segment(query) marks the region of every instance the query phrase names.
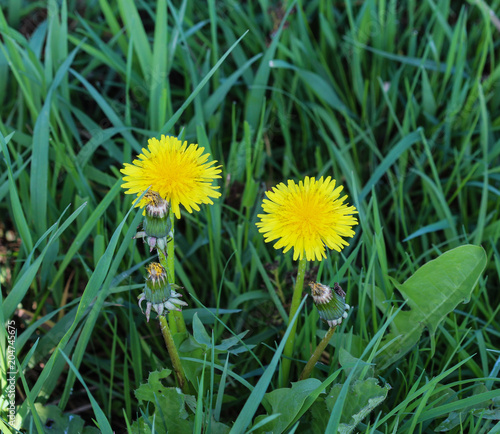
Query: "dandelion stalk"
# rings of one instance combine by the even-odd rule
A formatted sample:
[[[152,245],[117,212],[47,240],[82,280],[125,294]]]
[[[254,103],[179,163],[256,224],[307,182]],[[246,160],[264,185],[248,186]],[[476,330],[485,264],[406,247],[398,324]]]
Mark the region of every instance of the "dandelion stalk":
[[[299,381],[310,378],[311,373],[320,357],[323,352],[328,344],[337,326],[329,328],[329,329],[323,338],[317,346],[315,350],[311,356],[299,377]]]
[[[305,256],[299,262],[297,276],[294,289],[289,317],[289,321],[291,321],[295,314],[300,304],[303,289],[305,272],[307,263]],[[281,367],[282,367],[282,374],[281,378],[283,387],[288,383],[290,369],[295,339],[297,324],[297,320],[293,326],[285,346],[283,354],[284,356]]]
[[[166,247],[167,255],[165,255],[162,250],[158,250],[160,262],[167,272],[167,276],[170,283],[175,283],[175,258],[174,229],[171,232],[171,238]],[[169,312],[169,323],[172,334],[186,332],[186,326],[181,312],[175,311]],[[174,220],[172,211],[170,208],[169,217],[173,229]]]
[[[174,342],[166,317],[164,315],[160,315],[159,318],[160,323],[160,327],[166,346],[170,356],[172,363],[179,385],[181,389],[185,394],[189,393],[189,389],[177,349]]]

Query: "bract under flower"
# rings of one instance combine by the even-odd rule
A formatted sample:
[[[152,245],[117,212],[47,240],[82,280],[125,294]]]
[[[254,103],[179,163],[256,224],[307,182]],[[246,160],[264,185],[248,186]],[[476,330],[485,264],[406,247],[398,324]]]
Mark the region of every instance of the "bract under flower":
[[[161,264],[157,263],[151,263],[147,268],[148,274],[144,288],[144,292],[139,295],[138,299],[138,303],[142,311],[141,303],[146,300],[146,310],[145,314],[148,322],[150,317],[151,310],[154,310],[159,316],[164,315],[173,310],[182,311],[178,306],[187,306],[187,303],[179,299],[182,295],[176,291],[180,286],[168,283],[167,273]]]

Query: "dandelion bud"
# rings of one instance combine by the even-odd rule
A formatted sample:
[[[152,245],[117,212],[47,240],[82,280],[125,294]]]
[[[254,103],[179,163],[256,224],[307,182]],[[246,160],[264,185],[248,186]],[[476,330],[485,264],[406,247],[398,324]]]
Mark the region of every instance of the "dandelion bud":
[[[337,282],[336,284],[335,282],[333,291],[329,286],[323,284],[311,281],[309,284],[314,302],[318,310],[321,319],[327,322],[330,327],[334,327],[341,324],[343,319],[347,317],[347,312],[351,307],[345,303],[345,293]]]
[[[143,231],[138,232],[134,238],[141,238],[145,240],[150,248],[150,252],[155,248],[164,251],[167,243],[172,238],[172,226],[168,215],[169,209],[169,203],[165,200],[156,192],[148,191],[143,198],[148,202],[145,208],[145,218],[143,224]]]
[[[147,268],[148,274],[144,288],[144,292],[138,297],[138,303],[142,310],[141,302],[146,301],[146,310],[145,314],[148,322],[150,317],[151,310],[154,310],[159,316],[164,315],[173,310],[182,311],[176,306],[187,306],[187,303],[179,299],[182,295],[176,291],[182,287],[175,284],[170,284],[165,270],[161,264],[157,263],[151,263]]]

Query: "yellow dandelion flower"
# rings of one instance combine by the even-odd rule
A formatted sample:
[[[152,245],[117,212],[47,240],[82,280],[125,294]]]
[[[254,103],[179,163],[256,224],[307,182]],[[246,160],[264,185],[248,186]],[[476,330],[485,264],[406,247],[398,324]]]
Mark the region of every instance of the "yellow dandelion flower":
[[[297,184],[292,180],[288,180],[288,185],[281,183],[274,187],[271,192],[266,192],[267,199],[263,200],[262,209],[267,214],[259,214],[260,222],[256,223],[259,231],[264,234],[265,242],[278,240],[273,247],[277,249],[284,247],[284,254],[293,247],[294,251],[293,260],[302,259],[305,253],[306,261],[326,259],[325,246],[340,252],[348,243],[341,237],[353,237],[355,233],[351,227],[359,223],[356,218],[351,215],[357,213],[356,208],[344,203],[348,196],[339,197],[343,186],[335,187],[336,181],[330,177],[316,181],[315,178],[306,177],[304,181]]]
[[[211,198],[217,198],[221,196],[220,192],[216,191],[219,187],[212,185],[213,180],[220,177],[221,170],[219,166],[215,166],[216,161],[208,161],[209,154],[203,154],[204,149],[195,144],[188,145],[186,141],[182,142],[175,137],[162,135],[160,140],[151,137],[148,142],[148,149],[142,149],[142,153],[130,164],[125,163],[121,171],[125,175],[123,179],[125,183],[121,186],[127,190],[125,194],[135,194],[139,196],[150,187],[152,191],[157,192],[161,197],[169,202],[173,212],[180,219],[180,205],[181,203],[190,214],[193,210],[200,211],[199,204],[213,204]],[[149,203],[145,196],[137,206],[144,207]]]

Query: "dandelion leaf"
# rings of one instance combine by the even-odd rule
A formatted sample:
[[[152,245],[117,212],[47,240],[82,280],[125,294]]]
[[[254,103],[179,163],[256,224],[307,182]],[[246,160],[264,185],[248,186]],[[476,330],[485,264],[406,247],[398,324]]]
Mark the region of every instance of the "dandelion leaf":
[[[357,380],[349,387],[349,391],[345,400],[338,430],[339,433],[346,434],[351,433],[360,422],[368,415],[380,404],[386,399],[388,392],[392,387],[388,384],[381,386],[378,384],[378,380],[374,378],[369,378],[365,380]],[[328,412],[331,412],[343,386],[341,383],[333,385],[328,397],[325,400]]]
[[[255,431],[258,433],[267,433],[271,432],[274,434],[282,433],[294,419],[301,409],[307,397],[322,384],[318,379],[306,379],[292,384],[292,388],[281,388],[265,394],[265,398],[272,409],[271,415],[280,414],[280,416],[272,420],[260,428]],[[270,415],[261,415],[256,417],[254,425],[256,425],[261,421]]]
[[[212,340],[210,336],[207,332],[203,324],[196,313],[193,317],[193,321],[192,325],[193,327],[193,336],[196,342],[204,346],[209,349],[212,345]]]
[[[390,333],[383,340],[381,347],[388,346],[375,362],[381,369],[385,368],[407,354],[419,340],[424,328],[428,328],[432,338],[441,321],[461,303],[469,300],[472,292],[486,266],[486,253],[481,246],[465,245],[444,253],[437,258],[423,265],[407,280],[402,284],[394,282],[396,287],[405,299],[410,310],[399,312],[391,325]]]
[[[84,421],[80,416],[71,414],[64,413],[60,408],[54,405],[47,405],[45,406],[39,403],[35,403],[35,409],[40,419],[44,433],[64,434],[70,432],[76,432],[84,434],[96,434],[100,432],[96,427],[84,426]],[[33,416],[30,413],[22,422],[22,426],[19,427],[27,430],[34,426]]]
[[[241,344],[243,339],[248,332],[249,331],[244,331],[244,332],[226,339],[222,340],[221,344],[215,345],[214,347],[216,354],[224,353],[228,352],[233,353],[239,353],[247,351],[256,345],[249,345],[245,346]],[[212,339],[207,332],[203,323],[196,312],[193,317],[192,327],[193,325],[193,336],[199,347],[205,350],[212,348]],[[197,345],[192,342],[190,344],[186,343],[181,349],[181,351],[186,351],[186,348],[194,349]]]
[[[147,427],[151,428],[154,422],[154,432],[158,433],[177,432],[192,432],[194,426],[193,417],[196,405],[196,400],[194,396],[183,394],[179,388],[164,386],[163,381],[170,375],[172,371],[168,369],[150,372],[147,383],[141,385],[135,392],[136,398],[141,401],[149,403],[149,408],[154,408],[154,414],[145,414],[137,421],[132,425],[132,431],[138,433],[149,432]],[[188,408],[192,410],[190,415]]]
[[[340,348],[339,355],[339,361],[342,367],[344,368],[346,375],[349,375],[354,368],[355,371],[352,376],[356,379],[360,379],[361,376],[366,377],[374,377],[374,365],[366,362],[362,360],[355,357],[346,350],[344,348]]]
[[[310,419],[308,422],[310,429],[310,433],[324,433],[328,424],[330,416],[330,412],[328,411],[327,406],[323,398],[318,398],[312,405],[309,410],[310,414]]]
[[[449,413],[445,420],[440,423],[438,427],[433,431],[438,432],[447,432],[464,423],[471,414],[479,420],[500,420],[500,396],[489,400],[479,402],[465,408],[461,411],[454,411]],[[474,387],[472,396],[490,391],[484,384],[479,384]]]

